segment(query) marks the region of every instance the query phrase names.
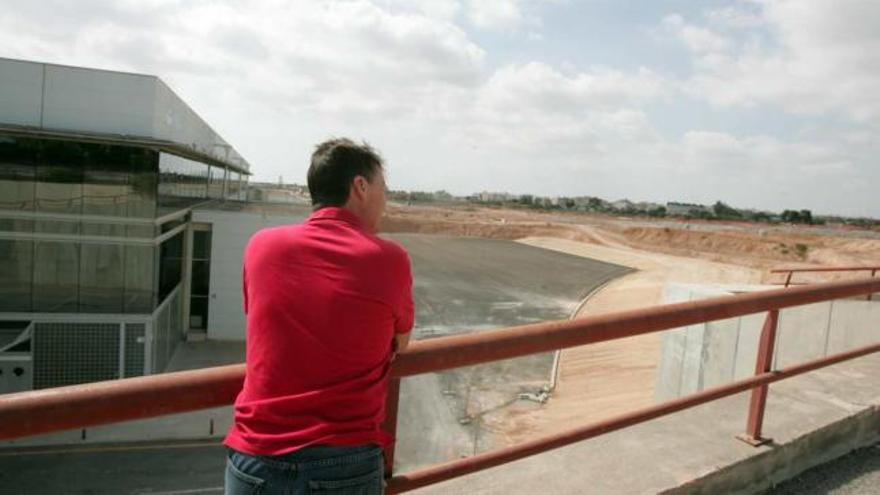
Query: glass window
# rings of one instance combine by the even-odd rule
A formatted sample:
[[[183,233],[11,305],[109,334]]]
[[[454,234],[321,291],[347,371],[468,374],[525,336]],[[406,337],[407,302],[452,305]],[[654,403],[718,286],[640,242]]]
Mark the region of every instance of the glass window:
[[[33,241],[0,240],[0,311],[7,312],[30,312],[32,309]]]
[[[35,206],[34,200],[35,194],[35,169],[37,148],[33,140],[24,140],[0,135],[0,230],[5,231],[33,232],[33,221],[28,219],[21,219],[4,216],[1,210],[33,211]]]
[[[80,247],[77,243],[67,242],[35,241],[34,273],[33,278],[33,310],[40,312],[76,312],[78,308],[78,288]]]
[[[152,224],[132,225],[96,220],[82,221],[80,215],[153,219],[157,215],[158,152],[134,147],[68,141],[0,136],[0,231],[8,230],[72,235],[67,241],[0,241],[0,311],[93,312],[125,312],[150,313],[155,306],[159,248],[152,246],[125,246],[113,244],[80,244],[75,235],[108,236],[125,236],[153,239],[159,230]],[[58,219],[19,219],[10,214],[4,217],[3,210],[33,211],[61,215]],[[201,188],[206,188],[206,177]]]
[[[225,179],[226,170],[224,168],[211,166],[210,171],[208,194],[209,198],[223,198],[223,186]]]
[[[209,284],[210,276],[209,261],[205,260],[194,260],[192,266],[192,272],[191,291],[192,295],[205,296],[209,295]]]
[[[83,203],[82,214],[87,215],[125,217],[127,213],[128,192],[127,173],[119,161],[120,147],[96,146],[90,150],[89,165],[84,171],[83,194]],[[90,223],[82,222],[81,227],[82,233],[86,235],[117,236],[125,236],[125,226],[120,224],[96,223]]]
[[[203,231],[197,230],[193,232],[193,259],[202,260],[209,260],[211,251],[211,231]]]
[[[155,306],[154,299],[155,293],[154,288],[155,246],[136,246],[130,245],[124,247],[124,313],[151,313]]]
[[[239,192],[239,199],[243,200],[247,200],[248,181],[248,177],[245,173],[241,175],[241,180]]]
[[[193,235],[193,255],[191,281],[190,314],[190,327],[194,329],[205,329],[207,324],[209,302],[210,280],[210,260],[212,240],[212,232],[208,230],[194,230]]]
[[[35,191],[36,211],[40,212],[78,215],[82,213],[83,190],[83,170],[85,166],[85,155],[79,145],[74,142],[45,140],[38,158]],[[40,220],[35,223],[35,231],[40,232],[74,234],[79,233],[79,222],[66,220]]]
[[[159,179],[158,192],[163,206],[183,207],[196,202],[192,199],[208,198],[209,166],[205,164],[186,159],[178,156],[165,153],[161,153],[159,159]],[[188,200],[181,200],[188,197]]]
[[[159,295],[158,302],[164,301],[165,297],[179,284],[182,279],[183,255],[183,242],[184,232],[180,232],[161,244]]]
[[[154,218],[157,214],[157,191],[159,178],[157,172],[157,163],[159,153],[151,151],[147,153],[134,153],[129,155],[125,167],[128,173],[128,201],[127,216],[139,218]]]
[[[208,296],[192,296],[190,299],[190,316],[189,321],[191,329],[207,329],[208,307]]]
[[[231,199],[239,199],[240,173],[236,172],[230,170],[228,175],[227,192],[227,197]]]
[[[81,257],[79,281],[79,311],[87,313],[123,313],[123,263],[124,247],[120,245],[83,244],[81,248]]]

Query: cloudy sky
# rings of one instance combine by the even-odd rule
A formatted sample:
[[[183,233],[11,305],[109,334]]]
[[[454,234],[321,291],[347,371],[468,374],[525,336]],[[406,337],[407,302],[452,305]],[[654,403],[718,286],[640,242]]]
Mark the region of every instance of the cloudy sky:
[[[160,76],[250,162],[256,179],[303,183],[312,145],[331,135],[365,139],[382,151],[388,163],[389,186],[396,189],[446,190],[460,195],[486,190],[545,195],[595,195],[610,199],[703,202],[725,201],[735,206],[772,209],[809,208],[820,213],[880,216],[880,2],[873,0],[662,1],[646,0],[452,0],[260,1],[158,0],[7,0],[0,12],[0,56],[154,74]]]

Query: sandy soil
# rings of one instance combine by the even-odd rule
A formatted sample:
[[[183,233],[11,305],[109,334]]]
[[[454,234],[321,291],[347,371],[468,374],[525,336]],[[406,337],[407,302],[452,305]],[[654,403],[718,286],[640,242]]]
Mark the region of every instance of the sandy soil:
[[[591,297],[581,308],[579,315],[595,314],[661,304],[663,287],[670,282],[695,283],[779,283],[781,276],[768,273],[770,268],[808,266],[880,265],[880,233],[837,227],[771,226],[744,223],[630,219],[590,215],[467,207],[390,207],[383,221],[383,230],[390,232],[438,233],[515,240],[531,245],[627,266],[638,270],[607,285]],[[508,444],[649,405],[653,402],[654,379],[660,350],[660,333],[563,351],[560,358],[559,383],[549,402],[542,407],[513,407],[485,417],[486,425]],[[799,274],[797,281],[808,282],[856,276],[852,274],[818,275]]]
[[[650,334],[626,339],[564,350],[561,354],[557,389],[545,407],[529,411],[514,411],[507,415],[496,417],[494,425],[512,444],[534,435],[556,431],[653,404],[655,375],[660,351],[661,334]],[[632,267],[639,270],[610,283],[587,300],[576,317],[661,304],[663,287],[667,282],[698,283],[759,283],[763,272],[753,268],[651,252],[624,247],[608,247],[561,239],[534,237],[519,241],[532,245]]]
[[[485,208],[462,206],[450,207],[428,206],[391,206],[383,222],[383,230],[389,232],[420,232],[514,240],[530,237],[548,237],[613,247],[628,248],[752,267],[766,271],[771,268],[805,266],[830,266],[880,264],[880,232],[853,229],[840,226],[822,227],[754,224],[739,222],[720,222],[634,219],[573,213]],[[763,280],[773,281],[779,278],[764,274]],[[810,277],[803,275],[802,281],[813,281]]]

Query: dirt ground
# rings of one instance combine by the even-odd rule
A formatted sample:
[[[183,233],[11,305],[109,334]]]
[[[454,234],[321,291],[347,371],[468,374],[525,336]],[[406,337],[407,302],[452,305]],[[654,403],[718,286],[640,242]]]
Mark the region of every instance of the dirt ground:
[[[781,275],[768,273],[771,268],[787,267],[880,265],[880,233],[839,227],[775,226],[748,223],[633,219],[595,215],[471,207],[413,206],[390,206],[383,223],[383,231],[430,233],[514,240],[531,245],[631,267],[639,270],[612,282],[592,295],[583,305],[575,317],[661,304],[663,288],[668,282],[757,284],[781,282]],[[484,418],[485,422],[507,445],[541,434],[545,434],[653,404],[655,372],[660,351],[660,333],[562,351],[560,358],[558,387],[543,407],[513,407]],[[860,275],[798,274],[796,282],[821,281]]]
[[[829,266],[876,264],[880,258],[880,232],[854,229],[842,226],[802,226],[757,224],[738,222],[655,220],[576,213],[487,208],[466,206],[413,206],[391,205],[383,221],[383,230],[387,232],[408,232],[431,233],[513,240],[529,237],[544,237],[565,239],[609,247],[621,247],[746,266],[765,270],[778,267]]]

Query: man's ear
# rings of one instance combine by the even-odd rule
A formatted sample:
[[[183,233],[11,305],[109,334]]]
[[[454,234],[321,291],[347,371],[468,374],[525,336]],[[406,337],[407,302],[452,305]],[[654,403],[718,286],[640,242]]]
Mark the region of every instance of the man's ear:
[[[356,197],[362,198],[366,195],[367,183],[365,177],[358,175],[353,179],[352,184],[352,194],[358,195]]]

